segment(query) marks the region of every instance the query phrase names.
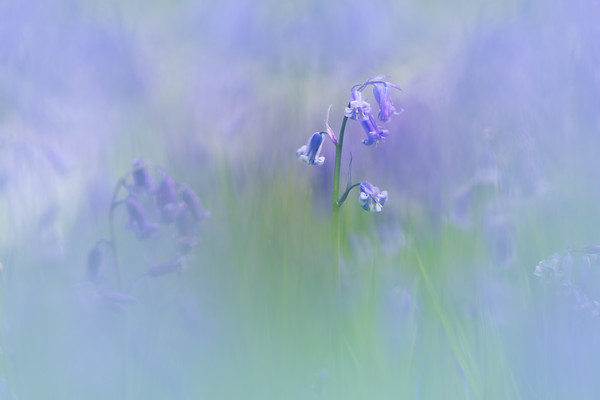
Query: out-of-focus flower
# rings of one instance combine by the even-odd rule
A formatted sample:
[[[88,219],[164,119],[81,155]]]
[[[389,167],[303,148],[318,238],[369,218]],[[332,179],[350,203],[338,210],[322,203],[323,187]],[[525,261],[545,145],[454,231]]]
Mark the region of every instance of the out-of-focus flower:
[[[147,168],[143,160],[137,159],[132,164],[133,190],[136,192],[151,191],[153,187],[152,177]]]
[[[129,195],[125,202],[129,216],[128,227],[133,230],[140,239],[145,239],[152,236],[158,231],[158,224],[150,223],[147,219],[145,213],[138,199],[134,195]]]
[[[369,113],[366,120],[361,121],[364,130],[367,136],[367,139],[363,139],[362,143],[368,146],[379,143],[385,139],[389,134],[388,130],[382,129],[378,126],[374,117],[373,114]]]
[[[571,278],[574,262],[570,252],[563,256],[556,253],[550,257],[540,262],[535,268],[534,275],[546,282],[555,282],[564,286],[569,286],[571,283]]]
[[[381,212],[384,205],[387,200],[388,194],[386,190],[382,191],[367,181],[365,181],[360,184],[359,202],[363,209],[370,212]]]
[[[373,85],[373,93],[376,100],[379,105],[380,109],[378,115],[379,120],[383,122],[388,122],[393,114],[399,114],[393,104],[391,98],[391,91],[390,86],[384,85],[385,86]]]
[[[351,119],[358,120],[367,120],[368,116],[371,112],[370,104],[362,100],[362,96],[361,91],[354,89],[351,91],[350,98],[349,107],[345,107],[345,116]]]
[[[202,208],[199,198],[196,194],[191,188],[184,184],[179,183],[180,191],[180,196],[187,208],[190,212],[196,221],[200,221],[208,216],[209,213]]]
[[[320,152],[322,147],[323,141],[322,132],[315,132],[311,137],[306,145],[304,145],[297,150],[296,154],[299,160],[310,165],[315,165],[319,166],[323,164],[325,159],[323,156],[320,156]]]
[[[175,182],[166,172],[156,192],[156,198],[163,222],[167,223],[171,223],[175,221],[177,216],[182,209],[184,204],[178,201]]]

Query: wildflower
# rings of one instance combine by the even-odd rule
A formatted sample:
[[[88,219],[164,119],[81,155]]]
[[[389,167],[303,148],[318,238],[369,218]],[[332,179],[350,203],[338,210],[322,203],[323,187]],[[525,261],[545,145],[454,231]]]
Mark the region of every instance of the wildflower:
[[[391,90],[389,85],[385,84],[383,85],[385,86],[373,85],[373,93],[378,104],[380,108],[378,115],[379,120],[383,122],[388,122],[392,114],[400,114],[396,110],[392,102],[391,97]]]
[[[143,160],[137,159],[132,164],[133,191],[137,192],[150,191],[153,185],[152,178]]]
[[[570,253],[563,256],[556,253],[550,257],[540,262],[535,268],[534,275],[540,278],[547,283],[554,281],[564,286],[570,285],[574,261]]]
[[[360,90],[354,89],[351,91],[349,107],[345,107],[345,116],[351,119],[358,120],[367,120],[371,110],[370,104],[362,100],[362,95]]]
[[[148,222],[144,211],[138,199],[135,196],[131,195],[125,201],[129,217],[128,226],[129,228],[134,230],[139,239],[143,239],[148,238],[154,235],[158,229],[158,225]]]
[[[315,132],[308,141],[307,145],[303,145],[302,147],[297,150],[296,154],[299,160],[310,165],[315,165],[319,166],[323,164],[325,159],[320,153],[323,142],[322,132]]]
[[[360,189],[359,202],[364,210],[371,212],[381,212],[384,205],[387,199],[388,195],[387,191],[382,191],[377,187],[373,186],[370,182],[365,181],[360,184]]]
[[[369,113],[366,120],[361,121],[363,127],[366,133],[367,138],[362,141],[363,144],[368,146],[379,143],[379,142],[384,140],[389,134],[388,130],[382,129],[378,126],[374,117],[373,114]]]
[[[205,218],[209,214],[202,207],[199,199],[195,192],[185,184],[179,184],[180,188],[180,196],[187,208],[189,210],[196,221],[199,221]]]
[[[177,194],[175,186],[175,182],[169,175],[165,174],[156,192],[156,198],[161,215],[162,218],[165,223],[170,223],[174,221],[183,207],[182,203],[178,201]]]

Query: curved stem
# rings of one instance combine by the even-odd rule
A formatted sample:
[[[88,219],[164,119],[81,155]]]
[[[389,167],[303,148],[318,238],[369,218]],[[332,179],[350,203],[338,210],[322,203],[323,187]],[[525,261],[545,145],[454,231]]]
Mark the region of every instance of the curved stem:
[[[356,184],[349,185],[338,201],[337,203],[340,207],[346,199],[350,191],[354,188],[360,185],[362,183],[354,183]]]
[[[116,200],[121,187],[123,186],[125,182],[124,178],[122,178],[118,181],[112,196],[109,214],[109,228],[110,242],[112,245],[113,254],[115,266],[115,273],[117,288],[120,292],[121,288],[121,279],[120,268],[118,260],[118,254],[115,240],[113,219],[115,206],[118,204]]]

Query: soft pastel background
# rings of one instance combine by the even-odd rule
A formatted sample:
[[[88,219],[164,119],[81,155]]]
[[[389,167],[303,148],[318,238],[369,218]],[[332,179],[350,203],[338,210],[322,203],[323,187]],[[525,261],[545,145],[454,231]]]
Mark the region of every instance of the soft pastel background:
[[[597,399],[600,364],[599,271],[596,249],[582,246],[600,243],[600,1],[503,1],[288,1],[284,0],[150,1],[0,0],[0,371],[0,399]],[[114,185],[138,157],[163,166],[177,179],[193,188],[212,215],[200,227],[202,238],[183,272],[145,281],[129,293],[138,299],[121,313],[89,303],[86,278],[86,254],[96,241],[109,235],[108,212]],[[332,308],[329,241],[333,146],[325,144],[325,167],[301,165],[294,154],[313,132],[323,129],[327,107],[332,104],[331,124],[338,130],[351,86],[377,74],[386,74],[404,90],[393,94],[397,107],[405,110],[388,124],[389,140],[375,148],[363,147],[360,127],[349,123],[343,165],[352,150],[354,179],[367,179],[390,193],[384,212],[372,216],[359,208],[354,192],[342,209],[342,302]],[[169,234],[140,243],[125,226],[126,215],[118,210],[114,223],[126,280],[168,257]],[[534,275],[536,264],[559,252],[558,270],[571,253],[576,272],[566,277],[543,279]],[[344,320],[339,332],[334,321]]]

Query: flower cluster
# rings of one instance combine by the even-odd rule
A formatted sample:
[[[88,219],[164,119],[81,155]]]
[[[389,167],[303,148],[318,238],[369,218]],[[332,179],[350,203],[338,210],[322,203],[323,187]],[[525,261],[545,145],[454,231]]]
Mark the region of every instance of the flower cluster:
[[[189,186],[175,181],[164,168],[136,159],[129,171],[117,182],[109,212],[110,238],[99,240],[88,254],[86,275],[88,284],[87,299],[116,311],[124,311],[124,306],[135,303],[136,299],[131,295],[131,291],[145,278],[154,278],[173,273],[181,273],[192,250],[199,240],[198,229],[201,221],[210,215],[202,208],[199,198]],[[160,241],[160,249],[166,249],[164,256],[167,260],[150,266],[143,264],[139,271],[129,271],[134,265],[128,265],[128,275],[133,277],[126,289],[122,288],[113,224],[120,216],[124,218],[123,226],[134,233],[135,237],[142,242],[157,241],[146,246],[152,248],[153,258],[157,258],[155,249]],[[116,275],[115,284],[111,285],[106,283],[103,267],[112,262]],[[122,191],[126,192],[124,196],[118,196]]]
[[[377,76],[369,79],[362,84],[354,86],[351,90],[350,102],[348,106],[345,110],[345,117],[355,120],[360,121],[367,137],[362,143],[368,146],[382,142],[388,135],[388,131],[379,127],[368,103],[362,100],[361,92],[369,86],[373,86],[373,94],[379,106],[378,119],[383,123],[390,121],[392,115],[399,114],[392,102],[391,93],[391,88],[399,90],[401,89],[392,83],[382,80],[384,76]]]
[[[334,180],[335,186],[339,179],[339,163],[341,155],[344,132],[347,120],[354,120],[360,123],[367,137],[361,141],[366,146],[376,145],[388,137],[389,131],[380,127],[369,103],[363,100],[363,92],[367,87],[372,87],[374,97],[379,107],[377,115],[379,122],[387,123],[393,115],[399,114],[403,110],[398,111],[392,101],[392,89],[401,90],[394,84],[384,80],[385,76],[374,76],[361,84],[355,85],[351,88],[349,102],[344,111],[344,120],[338,141],[329,124],[329,107],[325,124],[327,130],[313,133],[306,144],[299,148],[296,152],[298,159],[306,164],[319,166],[324,164],[326,158],[320,155],[324,140],[324,135],[328,136],[336,148],[336,170]],[[371,212],[380,212],[387,199],[387,191],[381,191],[370,183],[366,181],[354,184],[349,180],[346,190],[336,203],[339,206],[345,201],[349,191],[355,187],[360,186],[359,203],[364,210]],[[338,188],[334,188],[336,194]]]
[[[600,261],[600,245],[588,245],[576,250],[566,251],[560,254],[556,253],[546,259],[539,262],[534,271],[534,275],[555,289],[557,293],[570,300],[575,311],[583,312],[594,317],[600,316],[600,285],[597,278]]]

